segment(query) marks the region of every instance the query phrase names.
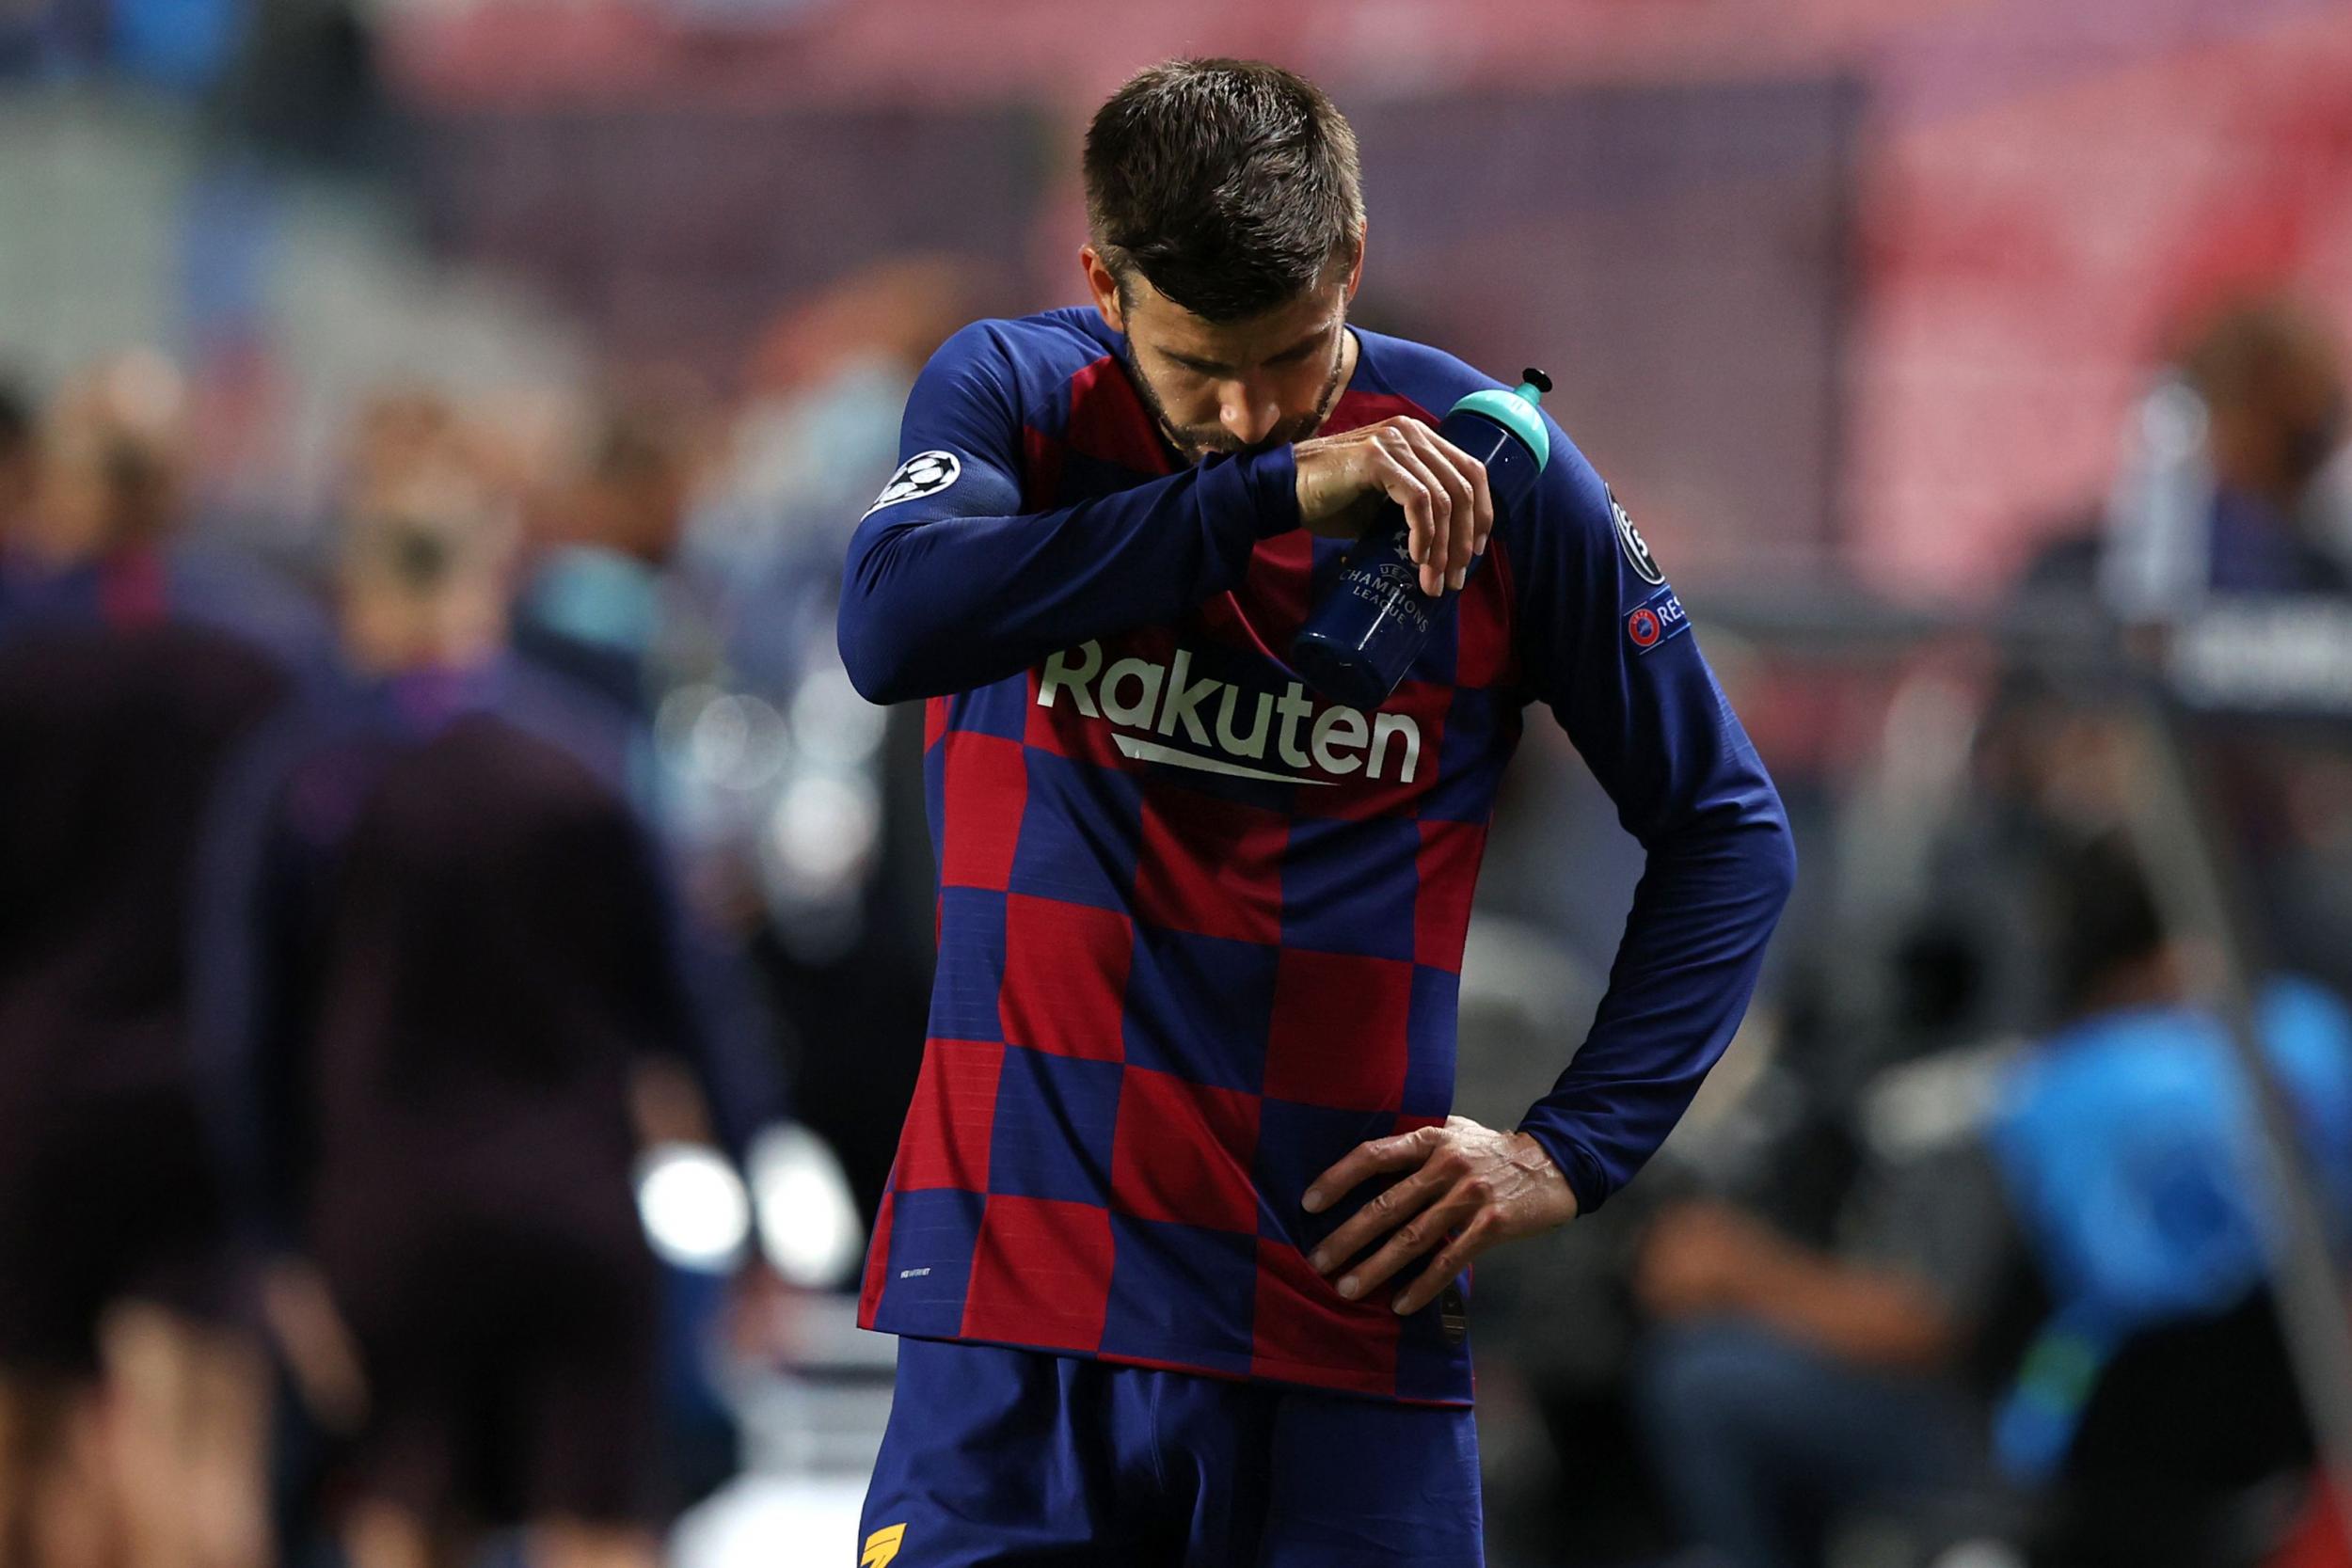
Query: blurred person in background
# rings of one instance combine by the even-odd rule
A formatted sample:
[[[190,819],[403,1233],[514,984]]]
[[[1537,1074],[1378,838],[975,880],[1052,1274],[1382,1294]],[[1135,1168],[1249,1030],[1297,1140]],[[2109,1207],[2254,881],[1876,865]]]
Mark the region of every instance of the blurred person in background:
[[[736,1100],[773,1102],[799,1013],[775,1006],[755,963],[760,918],[757,834],[716,831],[695,771],[654,740],[653,722],[671,695],[690,687],[726,712],[773,712],[770,693],[733,664],[723,641],[724,596],[742,585],[693,581],[678,562],[684,531],[714,463],[714,411],[687,381],[645,377],[602,398],[571,450],[528,498],[534,544],[514,608],[513,646],[518,663],[543,670],[607,706],[629,735],[628,788],[675,869],[689,936],[680,967],[703,1026],[724,1042],[713,1055],[747,1080],[727,1091]],[[703,1370],[700,1353],[720,1293],[686,1269],[667,1275],[672,1470],[687,1497],[699,1497],[736,1473],[739,1437],[733,1413]],[[649,1102],[687,1109],[685,1133],[696,1123],[694,1085],[674,1084]],[[739,1278],[735,1302],[755,1301],[766,1276]]]
[[[1820,1561],[1836,1527],[1871,1513],[1904,1521],[1927,1548],[1986,1525],[2015,1530],[2041,1561],[2207,1568],[2257,1559],[2268,1539],[2243,1537],[2230,1509],[2241,1491],[2302,1463],[2310,1442],[2268,1298],[2244,1178],[2251,1111],[2216,1022],[2187,1001],[2185,949],[2168,938],[2137,865],[2111,835],[2066,850],[2047,892],[2066,1023],[2026,1052],[1959,1052],[1889,1070],[1867,1097],[1872,1161],[1849,1196],[1836,1251],[1802,1245],[1740,1210],[1712,1200],[1677,1204],[1649,1228],[1633,1283],[1656,1327],[1641,1358],[1636,1390],[1652,1466],[1692,1542],[1739,1568],[1789,1568]],[[2297,981],[2265,993],[2265,1025],[2340,1200],[2352,1180],[2352,1029],[2334,997]],[[2016,1526],[1996,1493],[2051,1483],[2038,1516]]]
[[[35,498],[0,539],[0,595],[21,615],[103,616],[133,621],[165,616],[202,624],[248,639],[292,668],[314,668],[325,649],[324,626],[310,603],[260,562],[192,537],[188,495],[192,450],[189,387],[174,361],[142,348],[108,356],[67,381],[41,418],[35,456]]]
[[[759,787],[733,793],[737,879],[763,917],[755,946],[779,1006],[801,1040],[860,1038],[860,1052],[800,1050],[792,1068],[794,1107],[841,1157],[867,1225],[878,1215],[902,1114],[917,1074],[931,973],[936,891],[922,784],[923,714],[915,705],[872,710],[851,690],[834,635],[849,534],[869,497],[871,476],[896,463],[901,413],[921,365],[972,314],[975,268],[967,259],[916,254],[865,266],[781,314],[760,339],[745,370],[746,392],[729,425],[724,468],[694,512],[681,566],[691,590],[718,605],[733,675],[784,715],[790,752]],[[826,798],[860,803],[835,825],[804,826]]]
[[[596,411],[575,467],[544,504],[546,541],[516,602],[514,634],[516,651],[598,692],[624,711],[648,721],[666,683],[664,673],[651,667],[661,651],[665,575],[678,552],[689,512],[708,464],[707,417],[684,393],[640,392],[616,395]]]
[[[627,793],[629,726],[612,709],[506,652],[514,527],[471,475],[430,446],[405,482],[377,487],[344,536],[339,606],[353,686],[256,744],[220,809],[211,892],[222,945],[206,966],[220,981],[207,1027],[246,1083],[259,1191],[315,1259],[357,1359],[353,1495],[342,1534],[354,1568],[459,1562],[485,1530],[520,1524],[532,1561],[558,1568],[653,1563],[669,1500],[660,1495],[659,1281],[632,1194],[638,1069],[650,1061],[691,1062],[718,1132],[738,1154],[771,1111],[712,1064],[684,968],[685,935],[651,835]]]
[[[1845,857],[1821,962],[1838,1017],[1806,1090],[1836,1120],[1868,1076],[1934,1039],[2046,1032],[2062,1010],[2047,956],[2063,939],[2034,893],[2073,839],[2128,810],[2135,721],[2070,661],[2120,623],[2188,624],[2205,616],[2344,603],[2352,576],[2328,524],[2337,506],[2323,473],[2343,435],[2344,379],[2341,347],[2326,322],[2290,298],[2264,293],[2228,301],[2191,324],[2137,408],[2105,511],[2074,517],[2013,584],[2010,611],[2026,633],[2026,657],[2007,660],[1987,697],[1968,696],[1949,669],[1919,671],[1895,704],[1872,801],[1848,820],[1871,839]],[[2266,940],[2281,964],[2342,990],[2352,983],[2352,790],[2341,720],[2285,725],[2268,702],[2251,722],[2217,704],[2199,718],[2197,753],[2216,790],[2221,826],[2253,885]],[[2032,651],[2054,634],[2076,645],[2055,666]]]
[[[11,538],[24,529],[23,517],[33,498],[38,473],[35,410],[29,393],[0,376],[0,560],[4,560]],[[0,593],[5,593],[5,579],[0,578]]]
[[[192,1047],[191,899],[206,798],[238,745],[290,697],[296,675],[263,647],[222,626],[166,555],[178,516],[183,408],[177,373],[156,356],[128,356],[71,382],[40,428],[37,492],[10,527],[8,591],[0,596],[0,1550],[13,1561],[244,1565],[267,1558],[261,1496],[266,1378],[254,1330],[255,1283],[208,1119],[214,1091]]]
[[[59,608],[87,610],[101,601],[124,613],[151,613],[162,605],[164,562],[183,511],[188,434],[188,388],[177,366],[152,350],[135,350],[101,361],[68,380],[42,417],[38,439],[35,502],[21,513],[21,527],[8,541],[11,565],[19,582],[56,593]]]
[[[375,388],[363,399],[354,419],[338,482],[336,502],[345,517],[375,515],[393,505],[420,472],[470,467],[470,439],[454,404],[441,390],[420,383],[395,383]]]
[[[2318,483],[2344,437],[2347,404],[2343,349],[2328,323],[2305,304],[2283,295],[2256,295],[2228,302],[2202,318],[2174,356],[2170,371],[2138,410],[2128,462],[2102,523],[2051,546],[2027,575],[2027,589],[2098,587],[2112,608],[2130,617],[2193,606],[2207,593],[2342,594],[2352,592],[2352,564],[2332,534],[2329,501]]]
[[[2346,500],[2328,478],[2345,433],[2347,388],[2344,344],[2324,316],[2292,295],[2263,293],[2229,299],[2191,323],[2156,386],[2138,406],[2105,515],[2052,544],[2024,576],[2018,604],[2028,613],[2073,613],[2059,607],[2095,595],[2099,619],[2177,627],[2187,641],[2249,628],[2243,655],[2220,654],[2229,683],[2217,688],[2190,662],[2175,666],[2206,689],[2198,748],[2223,825],[2254,889],[2267,943],[2282,963],[2340,988],[2352,987],[2352,772],[2344,717],[2308,710],[2294,689],[2264,689],[2265,626],[2276,616],[2342,616],[2352,610],[2352,549],[2341,531]],[[2031,859],[2036,823],[2096,814],[2103,807],[2083,798],[2084,758],[2112,744],[2118,721],[2043,674],[2011,675],[1985,727],[1980,752],[1992,797],[2018,809],[1996,850]],[[2303,662],[2342,667],[2346,655],[2313,632],[2296,643]],[[1998,951],[2003,934],[1985,931],[1987,951]]]

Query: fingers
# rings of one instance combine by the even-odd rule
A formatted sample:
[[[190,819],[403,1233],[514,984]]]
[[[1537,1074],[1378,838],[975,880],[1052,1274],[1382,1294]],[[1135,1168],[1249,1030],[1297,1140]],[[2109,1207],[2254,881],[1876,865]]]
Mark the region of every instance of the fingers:
[[[1420,1165],[1438,1140],[1441,1128],[1426,1127],[1361,1144],[1312,1181],[1301,1201],[1308,1213],[1319,1212],[1374,1174]]]
[[[1448,1179],[1426,1169],[1375,1196],[1313,1250],[1309,1259],[1311,1266],[1327,1275],[1359,1254],[1383,1235],[1410,1222],[1420,1212],[1447,1191]]]
[[[1446,1190],[1438,1200],[1428,1204],[1403,1224],[1374,1256],[1341,1277],[1336,1288],[1342,1296],[1352,1300],[1371,1293],[1415,1259],[1446,1243],[1450,1232],[1467,1226],[1483,1212],[1490,1196],[1485,1181],[1472,1178]]]
[[[1301,523],[1311,531],[1336,537],[1354,537],[1361,520],[1356,503],[1369,495],[1384,495],[1399,506],[1408,522],[1407,551],[1418,568],[1421,590],[1433,596],[1462,586],[1473,559],[1486,549],[1494,521],[1494,507],[1485,466],[1416,420],[1403,416],[1346,435],[1301,442],[1294,449],[1297,465],[1296,493]]]
[[[1377,428],[1375,452],[1383,489],[1405,509],[1408,521],[1408,550],[1419,567],[1422,591],[1434,595],[1442,591],[1452,534],[1453,495],[1414,438],[1415,421],[1400,418]]]
[[[1494,1224],[1479,1216],[1473,1219],[1436,1255],[1430,1263],[1392,1302],[1393,1308],[1399,1315],[1408,1315],[1428,1306],[1480,1255],[1499,1239]]]
[[[1483,549],[1491,528],[1492,507],[1484,466],[1427,427],[1406,420],[1416,450],[1448,492],[1451,531],[1445,552],[1445,584],[1457,591],[1464,586],[1470,562]]]

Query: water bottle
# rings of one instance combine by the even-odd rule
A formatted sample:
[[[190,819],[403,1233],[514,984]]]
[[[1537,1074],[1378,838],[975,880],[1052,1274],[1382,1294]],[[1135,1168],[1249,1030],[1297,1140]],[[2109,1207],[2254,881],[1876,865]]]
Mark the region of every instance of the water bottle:
[[[1362,710],[1375,709],[1391,694],[1434,630],[1452,610],[1453,592],[1432,596],[1420,590],[1418,567],[1409,554],[1409,526],[1402,508],[1391,500],[1343,560],[1337,581],[1311,611],[1291,650],[1292,668],[1326,700]],[[1436,428],[1444,439],[1485,464],[1498,522],[1525,504],[1549,459],[1549,436],[1536,405],[1552,382],[1539,370],[1528,369],[1516,390],[1484,389],[1462,398]],[[1474,572],[1485,559],[1477,555],[1469,564]]]

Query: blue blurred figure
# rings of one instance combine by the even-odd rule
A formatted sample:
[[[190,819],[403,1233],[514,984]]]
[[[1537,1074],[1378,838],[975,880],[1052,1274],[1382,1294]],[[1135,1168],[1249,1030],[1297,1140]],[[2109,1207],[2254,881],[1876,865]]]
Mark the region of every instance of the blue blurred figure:
[[[1638,1394],[1653,1466],[1691,1541],[1740,1568],[1817,1562],[1836,1525],[1865,1513],[1902,1520],[1924,1542],[2020,1509],[2024,1540],[2074,1562],[2206,1568],[2236,1560],[2229,1535],[2241,1490],[2301,1463],[2310,1441],[2267,1297],[2250,1101],[2215,1021],[2187,1001],[2180,963],[2137,868],[2112,839],[2099,839],[2059,856],[2051,887],[2059,989],[2073,1022],[2033,1047],[1898,1068],[1865,1099],[1874,1161],[1849,1199],[1836,1251],[1810,1249],[1721,1204],[1690,1204],[1661,1215],[1645,1244],[1636,1287],[1657,1323],[1643,1358]],[[2266,1039],[2343,1219],[2352,1192],[2352,1021],[2333,996],[2302,981],[2280,981],[2263,998]]]

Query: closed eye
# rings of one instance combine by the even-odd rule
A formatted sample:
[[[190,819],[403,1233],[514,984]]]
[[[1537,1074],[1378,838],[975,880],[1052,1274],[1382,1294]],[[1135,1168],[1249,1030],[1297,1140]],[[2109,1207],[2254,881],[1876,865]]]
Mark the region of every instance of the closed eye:
[[[1319,329],[1308,337],[1270,356],[1262,363],[1264,368],[1286,367],[1302,363],[1321,346],[1327,335],[1326,330]],[[1168,350],[1160,350],[1162,357],[1181,368],[1203,376],[1227,377],[1236,373],[1234,367],[1224,362],[1200,358]]]

